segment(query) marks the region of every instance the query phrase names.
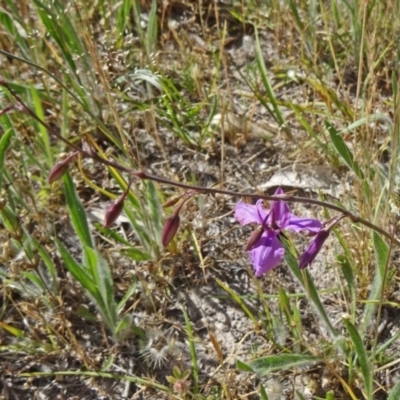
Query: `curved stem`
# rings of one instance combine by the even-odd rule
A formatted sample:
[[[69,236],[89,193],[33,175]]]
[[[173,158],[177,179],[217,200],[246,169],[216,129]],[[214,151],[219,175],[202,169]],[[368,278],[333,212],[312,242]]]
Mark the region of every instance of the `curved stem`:
[[[284,194],[285,195],[263,195],[251,193],[244,193],[228,190],[191,185],[174,181],[155,175],[149,174],[143,170],[139,171],[128,168],[116,162],[107,160],[96,153],[84,150],[75,144],[66,139],[57,131],[36,115],[36,113],[29,108],[20,97],[1,76],[0,78],[0,86],[4,86],[28,114],[43,126],[56,137],[63,142],[86,157],[91,158],[96,161],[119,170],[119,171],[127,173],[138,179],[148,180],[173,186],[205,194],[218,194],[235,197],[246,197],[256,199],[282,201],[299,203],[312,204],[327,208],[338,212],[351,219],[353,223],[359,223],[377,232],[399,246],[400,246],[400,241],[388,232],[374,224],[352,213],[346,209],[327,202],[315,199]]]

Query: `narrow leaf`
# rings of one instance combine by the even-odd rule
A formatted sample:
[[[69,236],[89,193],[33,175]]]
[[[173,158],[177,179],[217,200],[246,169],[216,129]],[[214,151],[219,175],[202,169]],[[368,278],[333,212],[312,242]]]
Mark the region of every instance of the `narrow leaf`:
[[[269,400],[268,397],[267,393],[263,385],[261,383],[260,385],[260,396],[261,400]]]
[[[389,256],[389,247],[378,234],[374,230],[373,235],[373,240],[375,255],[376,263],[375,274],[372,282],[372,286],[370,292],[364,311],[362,321],[360,327],[360,333],[362,337],[365,333],[366,329],[373,319],[374,314],[379,300],[382,288],[383,283],[382,281],[384,276],[388,258]]]
[[[354,159],[353,155],[340,134],[328,121],[325,121],[325,124],[330,136],[331,141],[339,155],[341,156],[344,161],[354,172],[358,178],[362,180],[364,179],[364,175],[358,163]]]
[[[188,334],[189,348],[191,357],[193,372],[193,379],[194,383],[193,392],[198,395],[199,387],[199,364],[197,360],[197,355],[194,341],[194,337],[189,316],[185,308],[183,310],[186,328],[187,336]]]
[[[309,295],[309,297],[313,304],[317,312],[321,318],[325,323],[329,331],[333,338],[337,338],[337,334],[338,335],[331,322],[319,297],[319,296],[312,279],[308,271],[306,270],[301,271],[298,267],[297,261],[292,252],[289,242],[282,238],[282,243],[285,249],[285,260],[289,267],[291,271]]]
[[[73,276],[90,294],[94,295],[98,292],[92,278],[84,268],[84,267],[79,264],[74,260],[65,247],[60,241],[56,240],[56,242],[62,258],[66,266],[69,271]]]
[[[387,400],[396,400],[400,399],[400,380],[394,387],[390,393],[390,394]]]
[[[274,371],[279,371],[283,370],[307,365],[323,361],[323,358],[301,354],[281,354],[281,355],[262,357],[246,363],[237,364],[237,368],[240,369],[244,366],[249,368],[259,376],[264,376]]]
[[[69,174],[70,173],[66,173],[63,178],[65,190],[65,195],[69,211],[71,216],[71,220],[74,227],[75,231],[79,238],[81,242],[81,244],[93,248],[93,244],[85,210],[82,203],[79,198],[77,194],[72,180]]]
[[[373,373],[368,358],[367,352],[361,337],[359,333],[353,324],[349,320],[345,319],[343,320],[348,332],[355,349],[363,378],[364,380],[364,386],[366,394],[367,399],[372,399],[372,375]]]
[[[14,134],[14,130],[11,128],[4,132],[0,139],[0,188],[2,187],[3,175],[3,168],[5,155],[7,150],[10,143],[10,141]]]

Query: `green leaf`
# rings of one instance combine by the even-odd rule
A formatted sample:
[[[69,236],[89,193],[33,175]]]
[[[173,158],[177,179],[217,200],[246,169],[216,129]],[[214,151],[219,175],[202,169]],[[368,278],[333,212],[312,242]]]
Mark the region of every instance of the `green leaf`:
[[[115,360],[116,354],[111,354],[104,362],[102,365],[100,370],[103,372],[107,372],[112,366]]]
[[[132,325],[132,317],[130,314],[126,314],[118,323],[115,328],[114,334],[118,340],[122,340],[127,337],[130,331],[130,329]]]
[[[400,380],[395,386],[390,393],[390,394],[387,400],[396,400],[400,399]]]
[[[95,285],[97,289],[96,298],[98,303],[97,305],[102,313],[109,328],[115,333],[117,317],[112,275],[109,266],[99,252],[86,245],[84,248],[84,265],[91,273]]]
[[[358,163],[354,159],[353,155],[340,134],[328,121],[325,121],[325,125],[329,133],[331,141],[339,155],[341,156],[344,161],[354,172],[358,178],[362,180],[364,179],[364,175]]]
[[[41,150],[46,154],[48,167],[50,168],[54,165],[53,159],[53,155],[50,143],[50,139],[49,134],[46,127],[42,124],[35,122],[41,135],[41,142],[40,144],[42,148]],[[31,93],[35,114],[43,121],[45,118],[44,111],[42,105],[42,101],[39,95],[38,89],[37,91],[34,86],[31,86],[30,94]]]
[[[189,343],[189,348],[191,357],[193,372],[193,377],[194,385],[193,390],[194,394],[198,394],[199,388],[199,364],[197,360],[196,346],[195,345],[193,332],[190,321],[189,316],[185,308],[183,308],[184,317],[185,321],[186,329],[187,334]]]
[[[162,217],[161,206],[157,192],[156,186],[155,186],[154,182],[150,181],[146,181],[146,197],[148,206],[150,211],[151,225],[155,232],[160,235],[163,225],[163,221]],[[160,244],[162,239],[158,238],[157,242]]]
[[[375,274],[372,282],[372,286],[370,292],[364,311],[362,321],[360,327],[360,333],[362,337],[365,333],[366,329],[373,319],[376,308],[379,301],[383,284],[383,278],[385,274],[385,268],[386,268],[389,255],[389,247],[383,240],[380,235],[373,231],[373,240],[376,262]]]
[[[349,320],[345,319],[343,320],[355,349],[363,378],[364,380],[364,387],[366,396],[368,400],[372,399],[372,392],[373,372],[370,365],[366,349],[364,345],[361,337],[359,333],[353,324]]]
[[[147,54],[150,57],[156,50],[158,25],[159,22],[157,16],[157,0],[153,0],[149,15],[148,25],[146,35],[145,42],[145,46]]]
[[[386,341],[379,346],[376,350],[374,354],[375,354],[375,356],[385,351],[392,345],[399,340],[400,336],[400,331],[397,331],[397,333],[391,337]],[[396,306],[397,307],[398,307],[397,303]]]
[[[20,226],[18,219],[18,218],[14,213],[10,207],[6,206],[0,210],[1,219],[6,229],[11,232],[16,233],[17,233]]]
[[[42,261],[43,261],[47,268],[52,278],[52,289],[55,294],[58,294],[57,275],[57,271],[52,259],[48,253],[44,248],[43,246],[39,245],[38,244],[37,249],[37,250],[39,254]]]
[[[239,360],[238,361],[237,359],[236,364],[237,369],[238,369],[245,372],[254,372],[252,368],[246,363]]]
[[[338,335],[331,322],[320,299],[312,279],[307,269],[301,271],[298,267],[297,261],[293,253],[289,242],[282,237],[282,243],[285,249],[285,260],[289,267],[291,271],[298,280],[305,290],[309,295],[309,297],[321,319],[325,322],[326,326],[333,338],[337,338]]]
[[[263,385],[261,383],[260,385],[260,396],[261,400],[269,400],[268,397],[267,393]]]
[[[244,312],[253,323],[255,327],[258,325],[258,321],[256,318],[247,306],[241,297],[231,288],[227,284],[216,278],[216,282],[222,289],[228,293],[237,304],[241,307]]]
[[[82,246],[87,246],[93,248],[93,244],[85,210],[77,194],[72,180],[69,174],[70,173],[66,173],[63,178],[65,190],[65,195],[67,204],[70,214],[72,223],[74,227],[75,231],[79,238]]]
[[[150,254],[139,249],[134,247],[130,247],[130,248],[121,250],[121,254],[123,254],[131,258],[132,260],[137,261],[144,261],[151,260],[152,258]]]
[[[23,276],[31,281],[41,292],[45,293],[46,291],[46,287],[43,282],[37,274],[32,272],[26,271],[22,271],[22,276]]]
[[[25,333],[21,330],[17,328],[0,321],[0,329],[6,330],[7,331],[13,335],[17,337],[22,339],[25,338]]]
[[[351,305],[352,317],[354,318],[355,316],[357,296],[356,287],[354,276],[351,264],[346,256],[342,254],[337,256],[337,259],[341,267],[342,272],[345,279],[347,283],[347,287],[348,291],[351,301]]]
[[[281,354],[281,355],[262,357],[246,363],[241,362],[237,362],[236,366],[238,369],[246,371],[251,371],[255,372],[258,376],[264,376],[274,371],[279,371],[311,364],[323,361],[323,357],[319,357],[301,354]]]
[[[97,294],[97,289],[93,281],[93,278],[89,275],[87,270],[82,266],[76,262],[62,243],[56,239],[55,239],[62,258],[67,268],[74,278],[93,296]]]
[[[2,187],[3,175],[3,170],[5,154],[7,150],[10,143],[11,138],[14,136],[14,131],[12,128],[8,128],[1,137],[0,140],[0,188]]]
[[[132,296],[135,292],[137,287],[137,282],[133,282],[131,286],[129,287],[121,301],[118,303],[117,308],[117,313],[118,313],[122,310],[126,303]]]

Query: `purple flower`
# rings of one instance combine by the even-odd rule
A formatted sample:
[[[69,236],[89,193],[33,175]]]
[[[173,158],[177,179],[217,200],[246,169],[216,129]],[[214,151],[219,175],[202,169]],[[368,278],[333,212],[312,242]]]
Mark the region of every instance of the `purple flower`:
[[[235,206],[235,217],[241,225],[245,225],[253,223],[261,225],[262,234],[253,234],[251,238],[252,242],[248,244],[247,248],[250,252],[250,256],[256,277],[258,277],[276,267],[282,261],[284,254],[284,249],[279,239],[279,235],[283,229],[288,229],[296,232],[307,231],[311,234],[316,234],[321,231],[322,227],[321,222],[315,219],[298,217],[291,213],[289,206],[283,201],[270,201],[270,209],[265,208],[262,200],[258,200],[255,206],[241,201]],[[279,195],[283,194],[283,190],[279,187],[273,195]]]

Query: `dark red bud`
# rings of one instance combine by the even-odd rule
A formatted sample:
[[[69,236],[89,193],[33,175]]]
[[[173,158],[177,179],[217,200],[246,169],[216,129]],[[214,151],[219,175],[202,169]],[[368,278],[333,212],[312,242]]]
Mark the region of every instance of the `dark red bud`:
[[[109,228],[118,218],[121,214],[123,210],[125,197],[123,194],[122,196],[110,204],[110,205],[106,211],[103,226],[105,228]]]
[[[126,198],[129,192],[130,188],[130,183],[127,188],[120,197],[116,200],[112,202],[106,211],[104,220],[103,227],[106,228],[110,227],[117,219],[121,214],[123,210],[125,198]]]
[[[180,219],[179,215],[175,213],[165,221],[164,227],[162,233],[162,245],[166,248],[173,239],[179,227],[180,223]]]
[[[264,231],[262,231],[264,230],[260,227],[253,231],[248,241],[245,249],[246,251],[250,251],[260,239]]]
[[[56,181],[60,179],[66,173],[69,168],[70,164],[77,155],[80,152],[75,152],[73,153],[72,153],[63,160],[56,163],[51,170],[48,179],[49,184],[51,184]]]

